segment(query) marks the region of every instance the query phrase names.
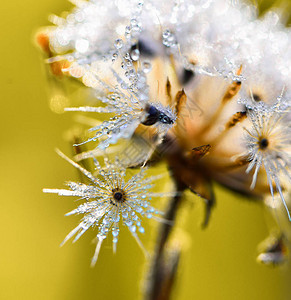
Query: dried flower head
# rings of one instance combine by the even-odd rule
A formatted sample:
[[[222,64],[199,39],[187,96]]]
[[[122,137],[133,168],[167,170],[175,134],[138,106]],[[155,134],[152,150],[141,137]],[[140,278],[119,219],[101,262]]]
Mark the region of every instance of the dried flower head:
[[[77,154],[78,160],[86,159],[91,155],[103,154],[101,150],[110,151],[120,139],[125,139],[127,149],[137,142],[140,156],[127,155],[132,167],[148,166],[165,161],[178,191],[169,204],[168,218],[173,221],[181,199],[180,194],[187,189],[201,197],[207,205],[203,225],[207,226],[211,210],[216,201],[213,186],[214,181],[230,189],[262,202],[271,194],[272,198],[280,197],[291,221],[288,205],[291,200],[283,195],[288,188],[285,178],[291,178],[290,165],[290,148],[291,50],[291,30],[280,23],[279,13],[269,12],[259,18],[255,7],[239,1],[217,0],[162,1],[157,0],[117,1],[98,2],[91,0],[85,2],[76,0],[76,8],[64,18],[51,17],[55,26],[43,33],[39,42],[48,55],[48,60],[55,75],[65,75],[74,80],[78,79],[83,85],[93,90],[96,100],[93,104],[85,100],[81,106],[66,108],[71,111],[92,112],[102,114],[102,122],[89,130],[96,133],[86,141],[99,141],[98,148]],[[96,261],[102,242],[110,229],[114,235],[113,244],[117,242],[119,222],[122,218],[137,240],[136,230],[139,226],[129,214],[123,217],[123,211],[128,212],[129,203],[134,214],[139,213],[148,217],[148,211],[143,205],[143,197],[158,195],[149,192],[147,187],[154,178],[144,176],[144,169],[135,177],[126,183],[123,178],[125,171],[118,163],[107,163],[105,170],[95,161],[96,168],[99,173],[96,177],[67,158],[92,181],[91,185],[76,183],[69,183],[70,190],[44,190],[62,195],[76,195],[88,201],[69,214],[81,213],[85,215],[79,226],[70,233],[65,241],[77,233],[76,240],[90,227],[95,225],[99,228],[97,248],[92,263]],[[166,274],[158,273],[169,269],[164,255],[169,229],[164,227],[156,260],[156,281],[167,282]],[[269,256],[273,249],[266,249],[260,260],[280,259],[280,249],[275,247],[275,256]],[[134,200],[130,200],[129,195],[134,195]],[[285,91],[280,95],[283,85]]]
[[[87,184],[72,182],[67,183],[70,189],[44,189],[44,193],[55,193],[62,196],[76,196],[85,201],[87,201],[65,215],[82,214],[84,215],[79,225],[75,228],[67,235],[62,244],[64,243],[75,235],[74,243],[91,227],[97,227],[98,231],[97,236],[98,241],[91,265],[94,266],[97,260],[103,239],[107,238],[109,232],[111,232],[113,237],[113,248],[115,252],[118,239],[121,223],[127,227],[140,246],[144,249],[140,240],[137,232],[144,233],[144,229],[142,225],[142,218],[154,218],[159,219],[158,216],[162,213],[149,204],[153,197],[161,197],[166,195],[166,193],[156,193],[149,191],[153,186],[153,181],[158,178],[153,176],[145,177],[147,169],[142,169],[128,180],[125,181],[126,171],[117,158],[113,164],[106,159],[104,169],[95,158],[94,161],[97,174],[94,175],[70,159],[61,152],[57,151],[59,155],[66,160],[83,173],[86,177],[90,179],[91,183]]]
[[[262,166],[265,170],[272,197],[274,197],[274,185],[279,193],[288,214],[289,220],[291,221],[290,213],[285,200],[281,181],[282,175],[288,177],[286,178],[291,179],[290,171],[291,157],[291,140],[290,121],[287,117],[288,111],[288,103],[282,99],[281,95],[274,104],[269,106],[261,102],[255,106],[247,104],[247,115],[251,121],[251,128],[243,127],[247,134],[246,135],[246,144],[247,152],[242,156],[247,156],[247,160],[250,162],[246,171],[248,173],[254,169],[253,179],[251,186],[252,190],[255,187],[259,171]]]
[[[149,71],[149,63],[144,63],[140,69],[136,70],[134,63],[129,53],[121,54],[121,66],[117,62],[113,65],[103,62],[104,68],[108,67],[111,68],[111,76],[107,83],[100,79],[95,70],[91,68],[86,74],[86,84],[97,90],[96,97],[107,107],[94,107],[90,106],[74,108],[67,108],[66,111],[75,111],[105,113],[114,113],[114,117],[97,126],[90,129],[90,131],[96,131],[96,135],[85,142],[92,141],[101,140],[98,147],[102,149],[106,148],[111,144],[115,144],[121,138],[130,139],[138,126],[142,124],[146,126],[153,126],[156,130],[158,144],[170,128],[174,125],[176,118],[176,113],[168,106],[163,105],[159,100],[151,101],[149,94],[149,88],[147,84],[147,74]],[[137,57],[136,62],[141,63]],[[111,67],[115,67],[119,73]],[[123,75],[121,70],[125,70]],[[88,77],[91,78],[89,83]]]

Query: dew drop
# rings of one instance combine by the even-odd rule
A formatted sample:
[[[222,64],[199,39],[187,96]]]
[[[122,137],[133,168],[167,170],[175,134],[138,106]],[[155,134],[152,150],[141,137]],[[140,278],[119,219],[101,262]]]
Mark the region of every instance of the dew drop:
[[[134,18],[132,18],[130,23],[131,23],[132,28],[133,27],[137,25],[138,25],[138,21]]]
[[[131,32],[131,27],[130,26],[126,26],[125,29],[125,34],[130,34]]]
[[[112,62],[113,62],[117,59],[118,55],[117,53],[113,53],[112,58]]]
[[[148,62],[143,62],[142,67],[144,73],[149,73],[150,72],[152,67],[150,63]]]
[[[152,218],[152,214],[151,213],[147,213],[146,216],[149,220],[150,219]]]
[[[117,39],[114,44],[115,48],[117,49],[121,49],[123,46],[123,41],[121,39]]]
[[[171,47],[177,44],[177,43],[176,39],[174,35],[171,31],[167,29],[167,30],[164,31],[162,36],[163,38],[163,45],[167,47]]]
[[[114,230],[113,232],[112,230],[112,234],[115,238],[116,237],[119,235],[119,232]]]
[[[137,207],[136,210],[136,212],[141,213],[142,212],[142,208],[141,207]]]
[[[131,225],[133,226],[129,226],[131,227],[129,228],[131,232],[134,232],[132,233],[136,232],[136,226],[135,225]]]
[[[139,59],[140,55],[140,51],[137,49],[133,49],[135,50],[131,51],[131,57],[133,61],[137,61]]]

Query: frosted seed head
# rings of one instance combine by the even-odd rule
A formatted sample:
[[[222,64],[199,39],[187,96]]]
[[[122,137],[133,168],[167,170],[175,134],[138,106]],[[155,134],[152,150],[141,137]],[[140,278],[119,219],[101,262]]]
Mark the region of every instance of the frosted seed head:
[[[116,159],[114,163],[105,159],[105,167],[101,167],[100,163],[95,158],[95,165],[98,165],[98,178],[62,154],[63,157],[77,168],[92,181],[91,185],[72,182],[69,183],[70,190],[46,189],[43,191],[67,196],[77,196],[82,199],[86,199],[85,203],[81,204],[67,215],[80,214],[84,215],[79,225],[66,237],[65,242],[70,238],[76,235],[75,241],[91,227],[97,227],[98,231],[97,238],[102,241],[106,238],[111,230],[113,238],[113,243],[117,244],[119,233],[119,222],[122,220],[130,232],[136,234],[137,228],[140,233],[144,232],[140,218],[144,216],[148,218],[152,218],[152,210],[148,211],[146,216],[144,212],[144,207],[148,205],[148,201],[152,194],[145,184],[154,180],[154,177],[145,177],[145,170],[141,171],[126,181],[124,181],[125,173],[124,167],[120,165],[120,160]],[[118,187],[121,184],[123,188]],[[98,259],[94,256],[96,261]]]

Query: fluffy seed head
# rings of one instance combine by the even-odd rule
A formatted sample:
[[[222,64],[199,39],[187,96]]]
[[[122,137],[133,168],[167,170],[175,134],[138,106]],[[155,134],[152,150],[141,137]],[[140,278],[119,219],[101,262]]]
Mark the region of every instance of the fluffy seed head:
[[[62,244],[75,235],[74,241],[78,240],[90,227],[97,227],[98,231],[97,235],[98,241],[95,253],[92,262],[92,266],[96,263],[102,242],[107,236],[110,231],[113,237],[113,247],[115,251],[118,240],[121,220],[123,225],[125,225],[141,247],[143,248],[138,236],[137,232],[144,233],[144,229],[142,225],[142,219],[158,218],[161,213],[150,204],[153,197],[161,197],[166,195],[166,193],[155,193],[150,191],[153,186],[153,181],[158,178],[153,176],[145,177],[147,169],[141,169],[137,174],[126,180],[126,171],[117,158],[113,164],[105,159],[105,168],[101,167],[98,161],[94,160],[97,174],[94,175],[58,151],[60,155],[87,176],[92,183],[86,184],[74,182],[68,182],[69,189],[43,189],[47,193],[54,193],[64,196],[76,196],[85,201],[72,211],[65,215],[82,214],[83,216],[79,225],[70,232],[65,239]]]

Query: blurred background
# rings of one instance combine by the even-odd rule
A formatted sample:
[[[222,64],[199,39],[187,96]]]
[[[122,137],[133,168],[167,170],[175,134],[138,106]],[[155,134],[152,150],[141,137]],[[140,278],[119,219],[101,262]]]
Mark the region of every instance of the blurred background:
[[[55,114],[49,108],[50,92],[42,55],[33,43],[34,34],[39,27],[49,25],[47,18],[49,13],[59,14],[73,6],[65,0],[35,1],[30,0],[24,1],[1,1],[0,7],[1,41],[0,56],[2,112],[1,119],[1,196],[0,299],[121,299],[132,300],[139,299],[144,275],[145,258],[130,234],[124,231],[121,235],[116,256],[112,254],[111,240],[105,241],[95,268],[88,267],[96,245],[92,243],[95,233],[92,229],[75,244],[68,243],[60,249],[60,244],[68,232],[77,225],[79,217],[64,217],[65,213],[73,209],[76,205],[72,199],[43,193],[41,188],[62,188],[65,180],[79,180],[74,169],[54,152],[54,148],[58,147],[67,154],[71,154],[71,148],[63,138],[64,134],[73,124],[71,114]],[[202,201],[189,194],[183,214],[187,214],[187,221],[181,222],[181,215],[178,221],[178,230],[176,234],[180,235],[186,246],[182,258],[173,299],[267,299],[291,299],[291,275],[290,264],[276,268],[263,266],[256,263],[257,245],[268,236],[271,225],[268,214],[261,205],[249,202],[216,185],[218,203],[214,210],[209,227],[205,230],[201,229],[203,210]],[[155,236],[155,227],[148,229],[144,240],[147,247],[153,243]],[[268,7],[269,3],[263,2],[264,8]]]

